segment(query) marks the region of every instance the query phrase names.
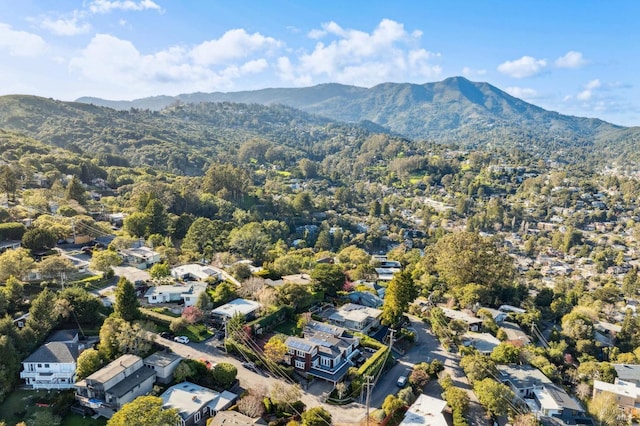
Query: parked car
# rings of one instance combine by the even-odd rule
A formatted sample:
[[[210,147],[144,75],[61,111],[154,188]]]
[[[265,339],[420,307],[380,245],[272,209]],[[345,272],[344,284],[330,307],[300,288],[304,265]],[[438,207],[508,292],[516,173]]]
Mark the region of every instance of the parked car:
[[[207,368],[208,369],[210,370],[214,368],[217,364],[206,359],[202,358],[199,361],[205,364]]]
[[[255,364],[256,363],[250,362],[243,362],[242,365],[244,367],[255,372],[257,372],[257,368]]]
[[[166,332],[160,332],[159,336],[166,339],[173,339],[174,337],[174,335],[172,333],[164,331]]]
[[[402,387],[404,387],[405,386],[407,381],[407,377],[403,375],[404,376],[400,376],[397,381],[397,386]]]
[[[188,337],[186,336],[176,336],[173,341],[184,344],[188,344],[190,341]]]

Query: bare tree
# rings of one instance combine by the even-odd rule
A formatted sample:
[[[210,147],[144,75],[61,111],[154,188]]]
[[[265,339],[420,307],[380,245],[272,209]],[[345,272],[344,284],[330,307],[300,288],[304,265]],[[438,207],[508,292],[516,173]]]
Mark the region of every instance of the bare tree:
[[[263,402],[263,398],[256,395],[249,393],[239,400],[238,405],[238,410],[243,414],[249,417],[255,418],[256,417],[260,417],[265,413],[265,408]]]

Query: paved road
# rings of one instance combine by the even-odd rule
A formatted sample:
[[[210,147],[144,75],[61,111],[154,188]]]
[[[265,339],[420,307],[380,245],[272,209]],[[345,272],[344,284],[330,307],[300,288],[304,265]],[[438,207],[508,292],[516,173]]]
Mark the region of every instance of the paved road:
[[[189,358],[197,360],[203,358],[213,363],[226,362],[232,364],[238,369],[238,378],[243,389],[255,388],[257,386],[263,386],[266,390],[273,384],[277,382],[282,384],[282,381],[276,378],[256,373],[242,366],[242,362],[228,355],[222,350],[214,346],[214,339],[209,339],[205,342],[193,343],[186,345],[175,342],[172,340],[165,339],[154,333],[153,334],[156,342],[171,349],[175,353],[185,358]],[[308,407],[322,406],[328,410],[332,415],[334,425],[356,425],[364,417],[365,409],[363,405],[355,403],[340,407],[323,403],[319,397],[308,392],[303,392],[302,401]]]
[[[442,361],[445,367],[445,373],[450,375],[455,385],[468,391],[470,399],[468,418],[470,425],[486,425],[490,424],[486,417],[486,411],[479,403],[468,382],[463,370],[459,365],[459,354],[447,352],[441,345],[439,341],[420,318],[409,315],[412,327],[416,330],[417,336],[416,344],[401,357],[398,363],[391,368],[386,374],[382,376],[373,391],[371,399],[372,405],[379,408],[387,395],[397,392],[398,388],[396,383],[399,376],[404,375],[408,376],[414,365],[423,362],[428,362],[436,358]],[[436,380],[432,380],[425,388],[424,393],[433,397],[442,398],[442,389]]]

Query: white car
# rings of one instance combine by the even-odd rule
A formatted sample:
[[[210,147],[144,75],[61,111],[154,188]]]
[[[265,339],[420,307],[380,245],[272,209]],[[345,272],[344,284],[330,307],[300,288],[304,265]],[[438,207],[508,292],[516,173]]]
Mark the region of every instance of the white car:
[[[400,376],[397,381],[397,386],[402,387],[404,387],[407,381],[407,377],[405,376]]]
[[[173,341],[184,344],[188,344],[190,341],[190,339],[186,336],[176,336]]]

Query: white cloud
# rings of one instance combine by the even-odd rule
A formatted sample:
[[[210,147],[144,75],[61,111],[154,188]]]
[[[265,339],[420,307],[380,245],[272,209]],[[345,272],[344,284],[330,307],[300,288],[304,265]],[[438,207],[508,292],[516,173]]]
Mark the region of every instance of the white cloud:
[[[308,37],[314,39],[327,39],[327,41],[318,41],[311,52],[304,52],[293,61],[289,58],[279,58],[277,67],[281,80],[299,85],[313,80],[334,81],[347,84],[364,85],[373,85],[384,81],[432,78],[440,75],[443,68],[430,62],[439,55],[415,46],[417,41],[423,34],[419,31],[408,33],[402,24],[388,19],[383,19],[371,33],[352,29],[345,29],[335,22],[322,23],[321,29],[314,29],[308,33]]]
[[[11,56],[33,57],[38,56],[46,51],[47,45],[45,41],[40,36],[23,31],[15,30],[8,24],[0,23],[0,49],[4,50],[8,50]]]
[[[547,63],[545,59],[539,59],[529,56],[525,56],[513,61],[507,61],[499,65],[497,69],[500,72],[514,78],[526,78],[538,74],[546,67]]]
[[[587,62],[583,57],[582,52],[573,51],[569,51],[563,56],[556,59],[555,62],[556,67],[563,68],[579,68],[585,65]]]
[[[583,90],[576,95],[576,99],[583,101],[589,101],[593,96],[595,90],[600,88],[602,85],[599,79],[595,79],[590,81],[585,85]]]
[[[137,2],[132,0],[117,0],[113,1],[107,0],[93,0],[89,6],[89,10],[94,13],[108,13],[114,10],[134,11],[155,10],[161,11],[160,6],[151,0],[142,0]]]
[[[70,36],[87,33],[91,30],[91,25],[85,22],[80,22],[78,16],[74,16],[70,18],[53,19],[46,17],[40,22],[40,26],[56,35],[66,36]]]
[[[462,71],[462,75],[469,78],[477,77],[486,75],[487,71],[484,69],[473,69],[469,67],[464,67]]]
[[[537,93],[536,89],[513,86],[512,87],[508,87],[504,90],[511,95],[517,98],[524,99],[529,99],[537,97]]]
[[[205,41],[193,49],[192,54],[194,61],[201,65],[208,65],[225,63],[231,60],[243,58],[247,57],[254,52],[261,49],[267,49],[279,47],[281,43],[273,38],[263,36],[259,33],[249,34],[243,29],[234,29],[228,31],[220,38],[216,40]]]
[[[129,96],[147,96],[160,93],[172,93],[229,89],[233,88],[235,80],[251,74],[258,74],[267,69],[269,65],[265,58],[255,58],[236,64],[227,64],[216,67],[205,65],[194,60],[193,50],[182,46],[175,46],[150,54],[143,54],[129,41],[120,39],[108,34],[97,34],[81,53],[70,61],[70,71],[80,73],[84,79],[108,87],[115,92],[121,92],[129,88]]]

